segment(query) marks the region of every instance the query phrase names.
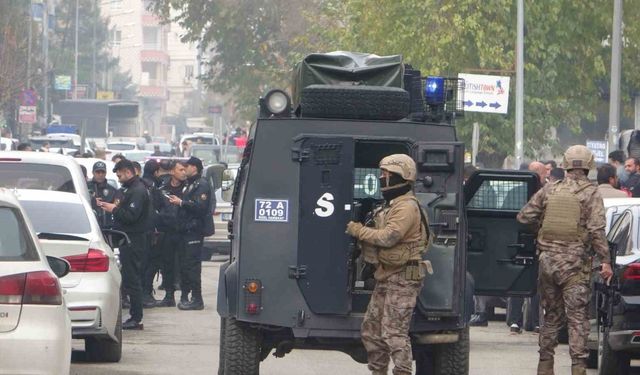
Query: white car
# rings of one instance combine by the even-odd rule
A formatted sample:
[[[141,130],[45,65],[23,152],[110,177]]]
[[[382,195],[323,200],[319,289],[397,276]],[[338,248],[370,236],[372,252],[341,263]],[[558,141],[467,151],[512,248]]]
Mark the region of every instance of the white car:
[[[60,283],[39,245],[29,221],[15,196],[8,189],[0,189],[0,374],[69,374],[71,355],[71,326]],[[51,262],[57,262],[57,274],[63,277],[69,265],[58,259]]]
[[[196,132],[191,134],[184,134],[182,135],[178,144],[179,150],[178,150],[180,155],[183,155],[185,151],[181,144],[186,141],[191,142],[191,144],[201,144],[216,145],[220,145],[220,140],[216,137],[214,137],[213,133]]]
[[[67,133],[50,133],[42,136],[34,136],[29,139],[32,148],[36,151],[40,149],[45,142],[49,144],[49,152],[59,153],[61,148],[64,154],[72,154],[81,149],[82,140],[80,135]],[[89,142],[85,139],[85,151],[93,155],[94,152]]]
[[[216,201],[216,205],[213,218],[215,230],[215,233],[211,236],[204,238],[204,248],[211,249],[211,253],[230,254],[230,244],[228,226],[229,221],[232,219],[233,209],[231,200],[233,193],[235,179],[239,168],[239,164],[231,164],[223,171],[222,182],[222,187],[217,189],[215,193]]]
[[[55,191],[70,193],[76,193],[85,198],[90,203],[90,196],[85,178],[79,165],[72,157],[53,153],[11,151],[0,154],[0,187],[15,189],[29,189]]]
[[[116,362],[121,358],[122,340],[122,330],[120,296],[121,277],[112,248],[106,243],[90,204],[78,195],[54,191],[17,190],[16,195],[30,219],[38,236],[40,244],[46,254],[66,259],[71,264],[71,272],[61,280],[71,321],[73,338],[85,340],[85,347],[89,361]]]

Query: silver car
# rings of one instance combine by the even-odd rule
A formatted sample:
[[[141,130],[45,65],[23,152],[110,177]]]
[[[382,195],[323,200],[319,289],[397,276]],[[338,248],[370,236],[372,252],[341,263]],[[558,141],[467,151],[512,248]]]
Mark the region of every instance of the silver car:
[[[109,362],[117,362],[121,359],[122,341],[122,330],[120,296],[121,275],[112,249],[105,240],[89,203],[79,195],[55,191],[27,190],[16,190],[16,195],[31,221],[40,241],[40,245],[46,254],[66,259],[71,265],[71,272],[60,280],[65,292],[65,299],[71,320],[73,339],[85,339],[85,346],[88,359],[92,361]]]

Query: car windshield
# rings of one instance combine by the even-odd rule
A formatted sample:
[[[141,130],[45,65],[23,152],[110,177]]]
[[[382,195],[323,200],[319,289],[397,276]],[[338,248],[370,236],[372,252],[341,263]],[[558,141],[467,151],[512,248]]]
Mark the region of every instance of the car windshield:
[[[81,203],[55,202],[32,201],[28,200],[21,200],[21,203],[32,223],[36,232],[41,233],[56,233],[78,235],[85,235],[91,231],[90,223],[84,207]],[[60,212],[64,212],[64,220],[60,219]]]
[[[31,261],[39,259],[37,251],[26,229],[27,228],[21,217],[18,210],[6,207],[0,207],[0,261]]]
[[[191,156],[194,156],[202,160],[204,165],[209,165],[221,162],[229,164],[238,164],[241,162],[244,148],[240,147],[224,145],[211,145],[213,146],[203,147],[194,146],[191,151]]]
[[[73,148],[79,145],[74,144],[73,140],[69,139],[30,139],[30,143],[33,149],[38,149],[42,147],[45,143],[49,143],[49,147],[56,148]]]
[[[0,162],[0,187],[9,188],[25,189],[46,190],[58,191],[74,193],[76,192],[71,175],[68,169],[62,166],[28,163],[14,163]]]
[[[132,144],[114,143],[108,143],[107,146],[108,149],[113,150],[120,151],[135,150],[136,146]]]
[[[206,165],[210,165],[218,162],[218,158],[216,154],[212,148],[194,148],[191,153],[191,155],[202,160],[203,164]]]

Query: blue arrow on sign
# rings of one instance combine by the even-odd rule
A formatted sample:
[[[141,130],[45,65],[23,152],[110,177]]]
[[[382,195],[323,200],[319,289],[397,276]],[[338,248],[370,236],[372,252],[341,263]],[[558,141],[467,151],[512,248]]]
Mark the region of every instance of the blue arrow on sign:
[[[494,103],[491,103],[490,102],[489,107],[497,109],[502,106],[497,102]]]
[[[469,107],[473,105],[473,102],[469,100],[467,101],[466,102],[465,100],[464,105]]]
[[[488,104],[483,101],[482,102],[478,102],[474,103],[476,104],[476,106],[483,108]]]

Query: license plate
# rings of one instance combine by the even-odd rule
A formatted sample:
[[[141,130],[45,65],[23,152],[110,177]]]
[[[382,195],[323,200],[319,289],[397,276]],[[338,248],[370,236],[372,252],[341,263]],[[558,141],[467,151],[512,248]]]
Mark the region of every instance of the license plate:
[[[228,221],[232,219],[232,214],[230,213],[222,213],[221,216],[222,221]]]

